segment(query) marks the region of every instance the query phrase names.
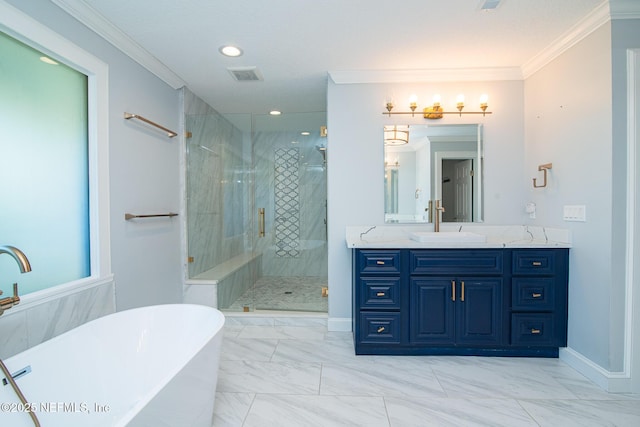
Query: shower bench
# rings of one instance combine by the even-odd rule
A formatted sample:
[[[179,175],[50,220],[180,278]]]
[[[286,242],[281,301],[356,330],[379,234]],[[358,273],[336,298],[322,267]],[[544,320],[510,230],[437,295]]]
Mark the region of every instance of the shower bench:
[[[234,257],[192,278],[187,279],[183,287],[183,303],[189,303],[205,305],[217,308],[225,307],[234,301],[240,296],[253,284],[253,280],[249,280],[252,271],[261,271],[262,253],[246,253]]]

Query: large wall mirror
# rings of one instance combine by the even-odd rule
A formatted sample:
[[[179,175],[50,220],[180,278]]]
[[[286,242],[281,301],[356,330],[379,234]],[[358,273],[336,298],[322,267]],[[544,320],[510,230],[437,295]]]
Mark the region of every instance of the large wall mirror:
[[[442,215],[442,222],[483,222],[482,182],[483,162],[482,124],[465,124],[463,125],[392,125],[384,126],[384,201],[386,223],[423,223],[432,222],[432,209],[437,199],[445,209]]]

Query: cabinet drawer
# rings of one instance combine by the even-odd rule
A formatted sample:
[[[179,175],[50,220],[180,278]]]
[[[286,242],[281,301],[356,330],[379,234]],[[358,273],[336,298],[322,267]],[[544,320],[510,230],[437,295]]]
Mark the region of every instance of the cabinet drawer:
[[[550,278],[520,278],[514,277],[512,280],[512,309],[518,311],[518,310],[529,311],[552,311],[554,308],[555,300],[554,296],[555,284],[554,279]]]
[[[400,309],[400,278],[373,277],[371,278],[361,278],[360,283],[360,309]]]
[[[447,274],[460,275],[467,274],[480,275],[484,274],[499,275],[503,274],[503,254],[501,250],[416,250],[410,252],[410,274]]]
[[[361,343],[389,343],[400,344],[400,313],[384,313],[360,312],[360,325],[359,338]]]
[[[512,314],[511,335],[511,343],[515,346],[558,346],[558,341],[556,336],[554,315],[550,313],[523,314],[519,313],[517,314]]]
[[[513,250],[513,259],[512,270],[513,274],[540,275],[551,275],[555,273],[555,253],[551,251],[530,250],[524,251]]]
[[[391,273],[400,274],[400,250],[387,250],[383,251],[369,250],[358,251],[358,258],[359,272],[362,274],[387,274]]]

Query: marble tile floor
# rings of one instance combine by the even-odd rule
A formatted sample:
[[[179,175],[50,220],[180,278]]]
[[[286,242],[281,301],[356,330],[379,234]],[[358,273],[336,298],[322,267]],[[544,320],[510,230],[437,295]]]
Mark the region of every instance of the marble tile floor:
[[[252,310],[281,310],[312,312],[328,312],[328,298],[322,296],[322,288],[327,286],[327,278],[311,276],[292,276],[288,277],[264,276],[257,280],[253,287],[246,292],[224,310],[242,312],[244,306],[248,306]]]
[[[457,357],[451,356],[355,356],[350,333],[326,331],[326,318],[254,318],[227,317],[219,373],[213,425],[217,427],[253,426],[302,427],[385,426],[389,427],[462,426],[630,426],[640,426],[640,395],[612,394],[605,392],[558,359]]]

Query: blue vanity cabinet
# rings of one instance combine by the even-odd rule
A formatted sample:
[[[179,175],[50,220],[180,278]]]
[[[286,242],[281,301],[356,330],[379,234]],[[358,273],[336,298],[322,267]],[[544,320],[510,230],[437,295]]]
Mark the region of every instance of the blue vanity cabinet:
[[[410,264],[410,308],[409,320],[410,342],[414,344],[425,344],[449,346],[492,346],[504,344],[503,323],[504,302],[503,271],[503,250],[485,250],[435,249],[433,250],[409,250]]]
[[[356,354],[423,355],[436,354],[557,357],[559,347],[566,346],[568,262],[568,249],[466,249],[354,249],[353,254],[353,326]]]
[[[353,321],[353,329],[357,342],[365,346],[373,346],[384,345],[384,348],[398,346],[406,343],[404,323],[405,311],[402,304],[408,299],[402,295],[406,288],[402,283],[407,279],[402,276],[402,271],[406,262],[406,253],[402,250],[354,250],[354,263]]]
[[[568,249],[513,249],[512,254],[511,337],[511,345],[517,347],[540,348],[553,348],[567,346],[568,265]]]

